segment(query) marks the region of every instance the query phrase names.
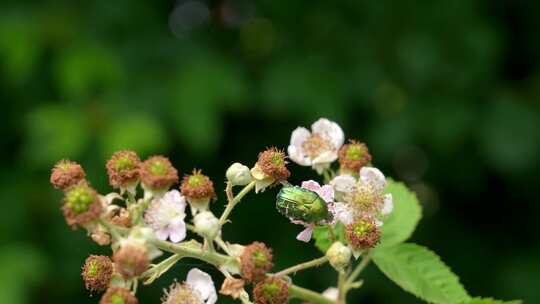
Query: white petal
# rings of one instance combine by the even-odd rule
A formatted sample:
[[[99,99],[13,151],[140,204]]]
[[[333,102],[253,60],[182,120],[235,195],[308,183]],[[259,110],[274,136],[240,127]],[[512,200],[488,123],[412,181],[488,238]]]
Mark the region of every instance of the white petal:
[[[156,237],[160,240],[166,240],[168,238],[169,234],[169,230],[167,228],[163,228],[155,231]]]
[[[307,242],[309,242],[311,239],[314,227],[312,226],[314,225],[311,225],[309,226],[297,235],[296,239],[300,241]]]
[[[162,201],[166,201],[170,203],[178,204],[183,212],[184,208],[185,210],[186,202],[185,197],[177,190],[172,190],[167,192],[166,192],[161,199]]]
[[[384,203],[381,212],[383,215],[387,215],[391,213],[393,209],[393,199],[392,194],[385,194],[384,197]]]
[[[311,128],[313,133],[317,133],[329,140],[334,146],[337,151],[343,144],[344,140],[344,133],[340,126],[336,123],[329,120],[325,118],[322,118],[313,123]]]
[[[326,298],[335,301],[339,300],[338,299],[339,294],[339,290],[338,289],[334,287],[331,287],[327,289],[321,294]]]
[[[210,275],[196,268],[194,268],[189,271],[187,275],[186,283],[190,286],[200,294],[203,301],[208,304],[214,304],[217,300],[217,296],[215,288],[214,283]]]
[[[298,164],[303,166],[307,166],[311,165],[311,160],[308,156],[303,153],[302,149],[295,146],[290,145],[289,147],[288,145],[288,155],[291,160]]]
[[[382,191],[386,186],[386,180],[384,174],[378,169],[374,167],[362,167],[360,171],[360,179],[362,183],[365,183],[374,185],[378,190]]]
[[[315,158],[312,161],[313,164],[324,164],[328,163],[328,164],[333,162],[338,159],[338,155],[336,151],[325,151],[320,154]]]
[[[307,138],[311,135],[310,131],[303,127],[298,127],[292,132],[290,141],[290,145],[296,147],[300,148]]]
[[[351,250],[355,259],[359,259],[358,258],[362,253],[362,251],[361,250],[357,250],[353,249],[350,245],[349,247]]]
[[[336,176],[331,182],[330,180],[330,185],[332,185],[336,191],[343,193],[348,193],[352,192],[356,183],[356,179],[352,176],[348,174],[343,174]]]

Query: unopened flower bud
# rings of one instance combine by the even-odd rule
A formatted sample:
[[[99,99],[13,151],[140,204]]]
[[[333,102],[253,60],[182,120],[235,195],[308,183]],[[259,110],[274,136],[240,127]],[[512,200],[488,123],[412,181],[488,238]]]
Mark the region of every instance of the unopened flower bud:
[[[341,271],[349,265],[352,254],[350,249],[339,241],[335,241],[326,252],[326,257],[328,258],[329,262],[337,271]]]
[[[98,291],[102,291],[108,288],[110,282],[112,277],[113,271],[113,266],[112,262],[109,257],[105,256],[96,255],[92,255],[87,258],[83,267],[82,275],[85,285],[86,289],[92,292]]]
[[[85,172],[81,166],[75,162],[67,160],[62,160],[55,164],[50,177],[50,181],[54,188],[59,189],[65,190],[68,188],[77,184],[84,179],[86,175]]]
[[[226,174],[227,180],[234,186],[241,186],[246,185],[252,181],[252,178],[250,170],[247,166],[241,164],[241,163],[235,162],[237,163],[234,163],[227,169]]]
[[[140,159],[136,153],[132,151],[118,151],[113,154],[111,158],[107,163],[106,166],[110,184],[115,188],[126,189],[133,191],[139,179],[139,167],[141,162]]]
[[[128,289],[121,287],[110,287],[102,297],[99,304],[137,304],[139,303],[137,299]]]
[[[82,181],[67,190],[64,200],[63,210],[67,223],[71,226],[84,225],[99,218],[102,210],[103,209],[97,192],[84,181]]]
[[[355,140],[351,140],[348,144],[343,145],[340,149],[338,153],[341,170],[349,173],[358,174],[359,170],[363,167],[370,163],[372,157],[369,153],[367,146],[365,144]]]
[[[264,279],[267,272],[273,267],[272,258],[272,250],[263,243],[259,242],[255,242],[245,247],[240,257],[240,266],[242,275],[247,282],[256,282],[260,281]]]
[[[359,219],[354,222],[346,226],[346,237],[349,243],[353,249],[357,251],[375,247],[380,239],[380,230],[374,221],[369,219]]]
[[[193,220],[195,227],[195,231],[205,237],[210,239],[214,239],[217,235],[219,231],[220,226],[219,225],[219,220],[214,216],[212,212],[205,211],[196,215]]]
[[[149,190],[156,191],[160,191],[164,192],[173,184],[178,182],[178,172],[172,165],[168,158],[161,156],[153,156],[141,163],[140,170],[140,176],[141,182],[144,188]]]
[[[256,183],[256,192],[261,192],[267,187],[288,179],[290,175],[290,171],[287,169],[286,164],[285,156],[284,152],[275,148],[269,148],[259,154],[258,160],[254,167],[251,169],[251,173]]]
[[[150,260],[147,248],[141,244],[134,242],[130,242],[132,243],[127,243],[122,246],[114,253],[113,258],[117,271],[126,279],[136,277],[142,274],[148,267],[150,263]]]
[[[254,289],[253,294],[255,304],[283,304],[288,303],[289,297],[288,287],[287,283],[283,280],[279,278],[275,277],[270,277],[265,280],[257,284]]]
[[[208,210],[208,206],[211,200],[215,198],[216,196],[214,188],[213,183],[208,176],[203,175],[200,170],[193,170],[193,173],[184,177],[180,188],[181,192],[186,198],[191,208],[193,216],[200,212]]]

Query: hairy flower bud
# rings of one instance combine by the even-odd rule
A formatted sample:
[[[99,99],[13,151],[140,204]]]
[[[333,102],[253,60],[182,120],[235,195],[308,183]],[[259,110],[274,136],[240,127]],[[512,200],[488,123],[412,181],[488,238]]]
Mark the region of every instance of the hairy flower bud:
[[[172,165],[168,158],[161,156],[153,156],[141,163],[140,170],[140,178],[143,185],[146,189],[157,191],[165,191],[173,184],[178,182],[178,172]]]
[[[247,282],[257,282],[263,280],[267,272],[273,267],[272,258],[272,250],[263,243],[259,242],[253,242],[252,244],[245,247],[240,257],[240,266],[242,275]]]
[[[88,185],[87,181],[82,181],[75,185],[69,188],[66,192],[64,200],[63,210],[67,223],[71,226],[84,225],[99,218],[102,210],[103,209],[99,197],[94,189]]]
[[[350,249],[339,241],[335,241],[326,252],[326,257],[328,258],[329,262],[337,271],[341,271],[349,265],[352,254]]]
[[[290,176],[290,172],[286,166],[285,153],[274,147],[266,150],[260,153],[256,165],[251,169],[251,173],[256,183],[256,192],[264,191],[265,188],[279,182],[287,180]]]
[[[147,248],[141,244],[134,242],[130,243],[127,243],[122,246],[114,253],[113,258],[117,271],[126,279],[136,277],[142,274],[148,267],[150,263],[150,260]]]
[[[369,164],[372,158],[365,144],[355,140],[351,140],[348,144],[343,145],[340,149],[338,153],[341,170],[347,172],[357,174],[361,168]]]
[[[219,225],[219,220],[214,216],[212,212],[205,211],[198,214],[194,217],[193,222],[195,226],[195,231],[205,237],[210,239],[214,239],[217,235],[219,231],[220,226]]]
[[[216,197],[214,188],[213,183],[208,176],[203,175],[200,170],[195,169],[191,175],[187,175],[184,177],[180,187],[181,193],[185,196],[187,200],[190,205],[193,215],[194,215],[200,212],[208,210],[208,206],[210,201]]]
[[[110,184],[115,188],[125,189],[129,189],[133,188],[137,183],[139,179],[139,167],[141,162],[139,157],[134,151],[119,151],[114,153],[111,158],[107,163],[106,166]]]
[[[92,255],[87,258],[83,267],[82,275],[85,285],[86,289],[92,292],[97,291],[102,291],[108,288],[110,282],[112,277],[113,271],[113,266],[112,262],[109,257],[105,256],[96,255]]]
[[[242,163],[235,162],[237,163],[234,163],[227,169],[226,174],[227,180],[234,186],[241,186],[246,185],[251,182],[253,178],[252,178],[250,170],[247,166],[240,164]]]
[[[110,287],[102,297],[99,304],[137,304],[139,303],[137,299],[128,289],[121,287]]]
[[[60,160],[54,167],[51,172],[50,181],[54,188],[59,189],[65,190],[70,187],[77,184],[84,179],[86,175],[85,172],[81,166],[75,162],[67,160]]]
[[[253,294],[255,304],[281,304],[288,303],[289,296],[287,283],[283,280],[279,278],[275,277],[270,277],[265,280],[257,284],[254,289]]]
[[[375,247],[380,239],[380,230],[374,221],[369,219],[359,219],[354,222],[346,226],[346,237],[350,244],[354,250],[361,250]]]

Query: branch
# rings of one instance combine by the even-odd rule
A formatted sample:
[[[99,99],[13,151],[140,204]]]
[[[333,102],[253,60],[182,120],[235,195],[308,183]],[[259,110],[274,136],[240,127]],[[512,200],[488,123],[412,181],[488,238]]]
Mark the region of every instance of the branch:
[[[226,222],[228,217],[232,211],[235,206],[241,201],[241,199],[253,189],[255,185],[255,181],[252,181],[241,190],[233,199],[229,201],[219,221],[220,226],[221,226]],[[230,197],[229,194],[228,197]]]
[[[293,273],[295,273],[301,270],[307,269],[313,267],[319,266],[327,262],[328,258],[324,255],[323,257],[306,262],[290,267],[279,272],[273,275],[276,276],[284,276]]]
[[[289,294],[291,298],[296,298],[305,300],[315,304],[335,304],[335,302],[327,298],[316,292],[295,285],[290,283],[289,288]]]

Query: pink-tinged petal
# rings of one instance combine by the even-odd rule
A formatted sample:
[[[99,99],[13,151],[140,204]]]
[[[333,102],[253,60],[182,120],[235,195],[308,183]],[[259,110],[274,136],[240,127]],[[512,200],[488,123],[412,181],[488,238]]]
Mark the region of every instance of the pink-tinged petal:
[[[330,164],[338,159],[338,157],[337,150],[332,150],[330,151],[325,151],[320,154],[315,158],[312,161],[313,166],[321,166],[319,167],[327,168]]]
[[[344,133],[340,126],[336,123],[325,118],[322,118],[313,123],[311,128],[313,133],[317,133],[327,139],[333,144],[335,149],[337,150],[343,145],[344,139]]]
[[[300,241],[307,242],[309,242],[311,239],[314,227],[313,225],[310,225],[307,227],[301,232],[297,235],[296,239]]]
[[[362,167],[360,170],[359,175],[360,173],[360,179],[362,183],[370,184],[374,186],[380,191],[384,190],[386,186],[386,180],[384,174],[378,169],[374,167]]]
[[[311,135],[310,131],[303,127],[298,127],[291,133],[290,145],[295,147],[300,148],[307,138]]]
[[[303,181],[301,185],[302,188],[310,190],[316,192],[320,190],[321,188],[320,184],[318,182],[311,180],[307,180],[309,181]]]
[[[333,213],[336,220],[346,225],[348,225],[352,223],[354,219],[354,215],[353,211],[349,208],[347,204],[339,202],[338,202],[334,204],[333,205]]]
[[[186,228],[185,224],[182,220],[181,222],[175,224],[175,226],[171,226],[170,229],[170,238],[171,242],[176,243],[177,243],[185,239],[186,235]]]
[[[167,228],[163,228],[155,231],[156,237],[160,240],[167,240],[167,239],[169,236],[169,232]]]
[[[328,203],[332,202],[334,199],[334,190],[332,186],[330,185],[323,185],[317,193],[318,193],[320,197]]]

